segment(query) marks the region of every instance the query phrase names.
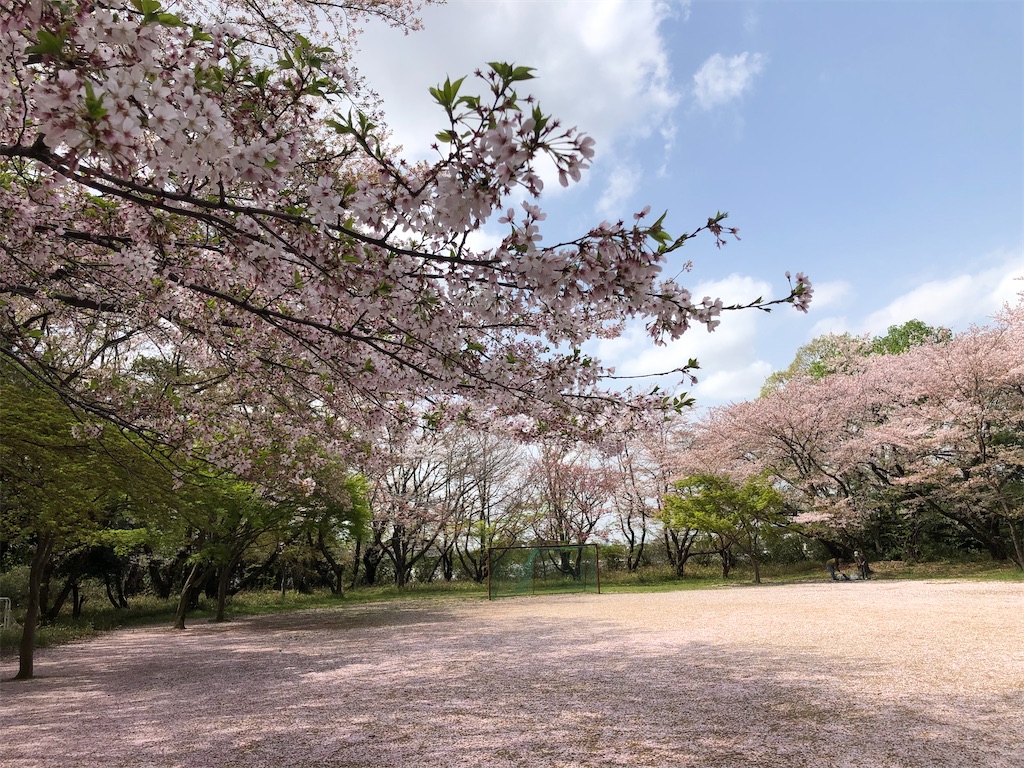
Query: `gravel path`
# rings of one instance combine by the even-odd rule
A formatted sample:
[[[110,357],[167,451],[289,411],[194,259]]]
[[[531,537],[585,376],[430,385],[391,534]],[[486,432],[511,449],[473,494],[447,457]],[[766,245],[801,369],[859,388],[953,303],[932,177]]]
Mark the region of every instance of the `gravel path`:
[[[650,594],[567,595],[484,601],[462,599],[369,604],[192,626],[182,634],[163,629],[120,631],[89,642],[39,651],[34,681],[7,682],[17,669],[9,660],[0,670],[0,763],[7,768],[259,766],[276,767],[409,766],[702,766],[945,768],[1024,767],[1024,584],[1005,583],[875,581],[733,588]]]

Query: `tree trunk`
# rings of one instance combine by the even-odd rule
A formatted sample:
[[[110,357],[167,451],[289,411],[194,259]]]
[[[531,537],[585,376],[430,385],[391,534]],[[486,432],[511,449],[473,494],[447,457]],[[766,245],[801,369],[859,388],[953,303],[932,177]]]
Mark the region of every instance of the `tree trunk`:
[[[408,576],[405,563],[403,558],[399,556],[394,557],[395,573],[395,584],[398,589],[404,589],[407,583],[407,578]]]
[[[72,585],[72,599],[73,601],[72,618],[76,620],[81,617],[82,608],[86,599],[85,595],[80,594],[80,590],[77,583]]]
[[[266,561],[254,569],[240,575],[240,580],[237,586],[229,589],[229,594],[233,595],[243,591],[247,591],[254,588],[254,586],[261,583],[266,584],[265,576],[272,573],[272,569],[276,566],[281,552],[280,548],[275,548]],[[274,581],[275,585],[277,581],[275,577]]]
[[[441,562],[443,579],[447,582],[451,582],[454,577],[454,559],[451,548],[446,548],[443,552]]]
[[[44,566],[40,579],[38,603],[40,616],[45,616],[48,611],[48,607],[50,603],[50,595],[53,567],[48,557],[48,561]]]
[[[78,586],[76,582],[77,576],[73,575],[68,577],[64,585],[51,606],[44,612],[44,618],[46,622],[55,622],[62,607],[69,595],[74,591],[76,602],[77,598]],[[42,604],[39,609],[42,610]]]
[[[719,553],[721,559],[722,569],[722,578],[728,578],[733,564],[733,554],[729,548],[723,548]]]
[[[344,563],[340,563],[334,570],[336,578],[336,588],[332,591],[342,597],[345,597],[344,584],[344,577],[345,567]]]
[[[200,583],[206,579],[206,573],[201,578],[197,578],[197,574],[199,570],[200,564],[195,562],[190,572],[183,585],[180,595],[173,624],[173,628],[183,630],[185,629],[185,618],[189,605],[193,588],[196,583]]]
[[[219,568],[218,578],[217,605],[215,620],[218,623],[226,621],[225,610],[226,612],[226,602],[229,584],[230,576],[233,566],[225,564]]]
[[[353,558],[353,570],[349,588],[353,589],[357,586],[359,575],[359,570],[361,558],[362,537],[357,537],[356,540],[355,552]]]
[[[630,542],[630,553],[627,559],[627,570],[631,572],[636,572],[639,568],[643,560],[645,545],[646,547],[646,530],[642,530],[638,543]]]
[[[22,637],[19,648],[19,670],[14,680],[27,680],[33,677],[35,639],[40,612],[40,592],[44,570],[46,569],[54,544],[53,536],[39,534],[37,538],[36,548],[30,568],[29,581],[29,591]]]
[[[125,573],[119,570],[115,578],[116,597],[118,602],[118,607],[123,610],[126,610],[130,607],[125,593],[125,586],[130,573]]]
[[[171,592],[171,583],[170,579],[165,579],[158,564],[153,557],[153,551],[149,546],[145,546],[144,551],[147,556],[147,568],[152,587],[160,598],[166,600],[170,598]]]
[[[383,555],[379,548],[372,545],[366,548],[362,560],[364,573],[363,578],[364,583],[368,586],[374,586],[377,582],[378,567]]]
[[[1014,521],[1011,517],[1009,521],[1009,531],[1015,554],[1015,563],[1019,569],[1024,570],[1024,544],[1018,531]]]
[[[681,579],[685,577],[685,566],[692,553],[691,549],[694,542],[694,538],[690,529],[684,529],[681,534],[674,530],[666,530],[664,539],[670,563],[674,569],[676,578]]]
[[[410,565],[407,558],[407,547],[401,539],[399,533],[402,529],[396,525],[394,535],[392,536],[391,545],[387,552],[393,562],[395,574],[395,584],[398,589],[404,589],[408,582],[410,573]]]
[[[237,567],[242,557],[242,552],[238,552],[226,565],[221,566],[218,573],[217,606],[215,621],[220,622],[226,621],[226,600],[228,596],[231,575]]]
[[[334,558],[326,542],[322,530],[318,535],[317,540],[314,546],[320,552],[334,576],[334,578],[331,583],[331,592],[337,594],[344,596],[344,584],[343,580],[344,576],[345,564]],[[313,543],[311,535],[308,540]]]
[[[111,585],[111,575],[105,572],[104,576],[105,590],[108,600],[115,609],[119,609],[122,608],[114,594]]]

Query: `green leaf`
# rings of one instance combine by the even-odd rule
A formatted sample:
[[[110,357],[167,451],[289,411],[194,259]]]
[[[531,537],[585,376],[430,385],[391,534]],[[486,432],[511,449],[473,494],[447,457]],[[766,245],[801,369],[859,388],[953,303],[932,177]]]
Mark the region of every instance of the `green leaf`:
[[[182,22],[178,16],[170,13],[158,13],[155,17],[157,23],[163,26],[170,27],[182,27],[186,25]]]
[[[488,65],[502,80],[507,85],[513,82],[527,80],[534,78],[533,72],[534,68],[522,66],[516,67],[510,64],[503,62],[489,62]]]
[[[545,116],[538,105],[533,108],[532,117],[534,121],[534,134],[539,137],[540,134],[547,125],[549,116]]]
[[[511,81],[521,81],[534,79],[533,73],[536,69],[529,67],[522,66],[518,67],[515,67],[512,72]]]
[[[38,44],[26,47],[26,53],[59,57],[63,49],[65,38],[61,35],[52,33],[46,30],[39,30],[37,37]]]
[[[324,122],[328,127],[333,128],[335,132],[341,135],[349,134],[355,132],[351,124],[351,118],[349,118],[347,122],[343,122],[332,119],[328,119]]]
[[[141,13],[148,15],[156,13],[160,8],[160,3],[156,0],[131,0],[131,4]]]
[[[203,30],[197,25],[192,25],[192,42],[213,42],[213,36]]]
[[[94,91],[91,83],[85,82],[86,98],[85,102],[88,117],[92,119],[99,119],[103,117],[108,113],[107,109],[103,107],[103,94],[97,96]]]
[[[507,81],[511,75],[512,71],[511,65],[503,62],[489,62],[488,65],[491,69],[503,79]]]

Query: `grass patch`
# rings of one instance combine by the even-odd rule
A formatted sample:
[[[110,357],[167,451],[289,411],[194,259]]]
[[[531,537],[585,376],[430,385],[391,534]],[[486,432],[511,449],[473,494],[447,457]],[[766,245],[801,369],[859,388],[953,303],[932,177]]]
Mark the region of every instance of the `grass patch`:
[[[901,561],[891,561],[872,563],[871,567],[874,572],[873,578],[885,579],[923,580],[932,579],[965,579],[970,580],[1024,582],[1024,572],[1009,562],[1000,563],[989,560],[984,561],[965,560],[961,561],[926,562],[920,563]]]
[[[487,586],[468,581],[413,583],[400,590],[394,586],[363,587],[348,591],[342,596],[323,590],[310,593],[262,591],[240,593],[229,599],[226,609],[228,619],[309,609],[336,607],[342,604],[381,602],[397,600],[466,599],[487,600]],[[171,626],[177,600],[163,600],[150,596],[133,597],[129,609],[119,610],[107,604],[93,609],[87,604],[82,617],[76,620],[61,615],[55,623],[41,626],[37,629],[37,647],[43,648],[88,639],[98,634],[124,627],[155,625]],[[602,573],[602,592],[617,593],[693,590],[753,584],[753,571],[747,564],[741,564],[733,569],[728,579],[722,578],[718,566],[687,563],[687,576],[679,580],[670,567],[651,567],[634,572],[614,571]],[[922,563],[895,561],[871,563],[874,580],[917,580],[958,579],[1024,583],[1024,572],[1010,563],[966,560]],[[762,583],[777,584],[823,581],[827,578],[821,563],[805,562],[794,565],[766,565],[761,568]],[[188,612],[186,625],[211,621],[216,615],[216,601],[203,597],[197,610]],[[21,627],[0,630],[0,655],[8,657],[16,654],[21,637]],[[24,615],[15,610],[15,620],[22,621]]]

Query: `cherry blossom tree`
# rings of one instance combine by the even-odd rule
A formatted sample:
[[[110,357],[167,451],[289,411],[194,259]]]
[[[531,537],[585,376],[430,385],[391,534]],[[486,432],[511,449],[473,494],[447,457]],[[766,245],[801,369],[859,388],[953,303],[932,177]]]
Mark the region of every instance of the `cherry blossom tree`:
[[[906,404],[878,431],[878,438],[898,447],[904,460],[894,484],[908,492],[913,503],[938,512],[971,532],[997,558],[1011,557],[1020,568],[1024,567],[1024,429],[1024,301],[1000,314],[992,326],[974,328],[945,342],[912,349],[905,357],[912,365],[899,366],[920,376],[927,396]]]
[[[635,571],[641,563],[657,514],[661,494],[652,490],[655,469],[646,463],[638,446],[624,444],[615,458],[615,485],[612,496],[612,504],[616,520],[617,533],[621,535],[625,543],[626,555],[625,565],[628,571]]]
[[[452,431],[449,438],[459,460],[452,463],[454,471],[449,471],[447,496],[453,508],[450,535],[454,555],[466,575],[479,584],[487,579],[489,547],[516,544],[528,527],[526,508],[528,494],[526,474],[523,469],[527,451],[521,442],[495,431],[475,431],[459,428]]]
[[[614,486],[614,477],[590,450],[580,446],[569,445],[563,440],[548,439],[536,446],[537,454],[531,463],[529,472],[531,517],[531,526],[534,537],[539,544],[576,544],[593,543],[592,539],[607,539],[607,526],[605,520]]]
[[[693,445],[685,461],[688,475],[726,475],[740,485],[757,476],[766,477],[779,490],[806,530],[839,551],[864,550],[867,533],[880,510],[888,510],[893,503],[890,487],[879,479],[891,471],[891,450],[868,437],[867,430],[900,402],[913,399],[917,394],[904,377],[892,378],[869,366],[867,360],[851,360],[845,370],[816,378],[804,375],[789,380],[784,386],[758,399],[713,410],[698,426]]]
[[[457,478],[466,471],[465,453],[453,450],[449,434],[441,429],[387,430],[387,440],[381,442],[376,453],[368,461],[365,471],[369,488],[369,503],[372,515],[368,537],[362,550],[363,579],[368,585],[376,582],[378,565],[383,561],[390,563],[397,587],[402,588],[412,580],[418,567],[427,565],[429,556],[440,551],[442,558],[454,542],[445,540],[446,533],[461,515],[464,496]]]
[[[1019,436],[1024,417],[1024,388],[1021,381],[1024,308],[1007,308],[992,324],[954,336],[940,331],[888,353],[848,359],[842,369],[817,377],[799,375],[753,402],[736,404],[713,411],[697,429],[697,436],[684,461],[692,473],[724,473],[738,482],[764,472],[801,514],[805,529],[842,550],[864,549],[874,529],[903,520],[916,531],[932,516],[949,522],[989,550],[993,557],[1021,562],[1022,454]]]
[[[680,531],[659,525],[664,522],[663,501],[678,473],[679,458],[689,437],[685,422],[678,414],[665,415],[656,413],[647,419],[635,422],[634,428],[622,431],[618,440],[607,440],[604,449],[613,481],[611,504],[615,518],[615,537],[623,539],[626,549],[626,568],[631,571],[636,570],[644,560],[646,547],[653,543],[660,532],[664,537],[670,563],[676,566]]]
[[[666,405],[651,391],[611,388],[610,370],[580,351],[587,338],[620,334],[625,320],[643,321],[654,340],[674,339],[694,325],[713,329],[725,307],[713,297],[698,299],[660,272],[670,254],[704,230],[721,245],[731,231],[720,213],[680,237],[667,233],[665,215],[650,221],[646,209],[630,223],[607,221],[555,244],[543,241],[542,170],[549,163],[563,186],[579,180],[594,156],[594,140],[548,115],[518,89],[534,75],[528,67],[499,63],[430,90],[440,109],[434,161],[409,164],[396,155],[350,60],[358,25],[373,17],[405,30],[415,28],[415,2],[297,0],[173,2],[164,8],[155,0],[6,0],[0,26],[0,279],[0,351],[23,370],[94,416],[198,452],[244,475],[262,471],[272,461],[300,480],[308,474],[290,448],[314,431],[329,455],[366,441],[387,421],[415,416],[491,419],[526,414],[545,429],[590,430],[609,413]],[[810,280],[798,273],[786,297],[747,305],[764,309],[785,302],[805,311],[812,294]],[[471,235],[497,222],[506,234],[494,248],[471,248]],[[175,374],[161,384],[134,375],[148,360]]]

